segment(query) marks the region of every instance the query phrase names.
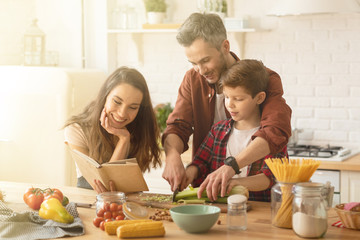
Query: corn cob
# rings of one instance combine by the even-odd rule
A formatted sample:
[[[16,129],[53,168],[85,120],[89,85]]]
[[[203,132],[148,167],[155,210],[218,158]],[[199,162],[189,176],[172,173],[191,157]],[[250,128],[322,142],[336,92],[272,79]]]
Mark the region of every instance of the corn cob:
[[[159,221],[154,221],[152,222],[144,222],[140,223],[128,224],[121,226],[117,228],[117,234],[118,238],[130,238],[149,237],[157,237],[164,236],[165,234],[165,229],[163,225],[163,222]]]
[[[143,219],[141,220],[121,220],[105,222],[105,232],[109,234],[110,235],[116,235],[116,229],[120,226],[128,224],[140,223],[145,222],[152,222],[152,220],[148,219]]]

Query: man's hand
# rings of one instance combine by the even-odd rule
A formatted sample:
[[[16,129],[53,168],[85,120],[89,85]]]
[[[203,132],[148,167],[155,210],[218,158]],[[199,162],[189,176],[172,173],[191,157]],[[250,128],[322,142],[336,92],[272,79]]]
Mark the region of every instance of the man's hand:
[[[229,166],[225,165],[223,165],[215,171],[208,175],[204,181],[200,186],[197,194],[198,198],[202,198],[201,197],[202,192],[206,189],[208,198],[212,201],[218,200],[217,199],[218,194],[221,190],[221,197],[224,197],[226,193],[230,179],[235,175],[235,171]]]
[[[171,189],[173,192],[177,189],[179,188],[179,192],[186,188],[186,178],[185,169],[180,156],[179,154],[174,154],[166,157],[166,162],[162,177],[170,183]]]

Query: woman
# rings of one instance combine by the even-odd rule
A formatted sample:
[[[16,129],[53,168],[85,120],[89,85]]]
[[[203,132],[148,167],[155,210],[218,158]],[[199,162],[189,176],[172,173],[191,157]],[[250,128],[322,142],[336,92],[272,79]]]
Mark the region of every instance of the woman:
[[[154,113],[148,88],[145,80],[142,74],[134,69],[126,67],[121,67],[110,75],[101,88],[99,93],[96,99],[87,105],[82,113],[71,117],[65,124],[65,143],[69,145],[71,149],[75,149],[87,155],[96,160],[100,163],[109,162],[132,157],[136,158],[141,169],[144,172],[152,167],[156,168],[161,165],[160,154],[160,149],[157,142],[159,136],[159,132]],[[78,183],[78,187],[91,188],[77,168]],[[95,180],[95,190],[99,193],[107,190],[100,181]],[[115,190],[114,184],[110,181],[110,190]]]

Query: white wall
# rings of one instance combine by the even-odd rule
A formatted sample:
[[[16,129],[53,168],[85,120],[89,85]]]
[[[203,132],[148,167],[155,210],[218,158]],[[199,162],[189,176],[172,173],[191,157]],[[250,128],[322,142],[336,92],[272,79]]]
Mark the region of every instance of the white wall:
[[[0,65],[21,65],[23,62],[22,56],[23,38],[25,32],[28,28],[34,18],[38,18],[38,26],[46,34],[46,51],[58,51],[59,59],[59,67],[65,67],[82,68],[81,28],[81,0],[0,0],[0,7]]]
[[[263,0],[229,0],[229,11],[232,16],[238,17],[246,15],[251,17],[251,25],[263,29],[253,33],[246,33],[244,57],[260,59],[269,67],[277,71],[282,77],[286,100],[293,110],[292,126],[306,130],[300,136],[300,140],[320,144],[330,143],[359,148],[360,141],[360,14],[333,14],[277,18],[273,17],[265,17],[265,13],[275,1]],[[0,7],[0,64],[20,64],[21,45],[22,35],[33,17],[38,17],[40,26],[47,35],[47,49],[60,52],[60,67],[81,67],[80,0],[0,0]],[[154,104],[165,102],[175,103],[178,87],[186,70],[190,68],[182,49],[175,40],[176,33],[154,33],[142,35],[140,53],[134,51],[132,34],[118,34],[117,66],[128,65],[137,67],[145,76],[148,81]],[[181,22],[192,12],[197,10],[195,0],[167,0],[169,7],[167,22]],[[106,44],[104,38],[95,39],[94,32],[89,41],[96,41],[96,45]],[[238,47],[233,35],[229,35],[232,48],[237,53]],[[90,67],[95,67],[102,61],[90,56]],[[134,54],[142,54],[144,62],[134,62]],[[144,13],[139,8],[139,14]],[[91,0],[97,2],[101,0]]]
[[[299,136],[300,141],[315,144],[336,144],[348,147],[360,148],[360,19],[360,14],[330,14],[279,18],[265,16],[266,11],[270,8],[273,1],[261,0],[241,0],[232,2],[234,8],[231,14],[236,17],[249,16],[251,25],[262,29],[254,33],[246,33],[245,40],[245,58],[254,58],[262,60],[265,65],[278,72],[282,78],[285,93],[284,97],[293,110],[292,126],[305,130]],[[188,63],[182,49],[175,40],[176,33],[154,33],[142,35],[144,63],[136,63],[131,60],[131,37],[124,34],[118,34],[118,65],[132,65],[139,68],[144,74],[149,83],[151,94],[154,104],[165,102],[175,103],[178,87],[186,70],[191,67]],[[183,6],[192,7],[196,11],[195,1],[185,1]],[[232,49],[237,52],[237,43],[230,34]],[[187,9],[179,9],[181,15]]]

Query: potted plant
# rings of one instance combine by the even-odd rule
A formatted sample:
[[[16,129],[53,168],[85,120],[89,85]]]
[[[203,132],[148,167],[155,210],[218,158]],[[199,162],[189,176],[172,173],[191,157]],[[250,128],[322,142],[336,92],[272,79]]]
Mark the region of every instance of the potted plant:
[[[145,7],[147,14],[147,20],[149,24],[157,24],[162,23],[165,17],[165,14],[167,7],[165,0],[144,0]]]
[[[158,104],[154,109],[156,116],[157,123],[159,127],[161,134],[163,133],[163,132],[166,128],[166,122],[170,113],[173,111],[173,108],[170,103],[166,103],[168,104]]]

